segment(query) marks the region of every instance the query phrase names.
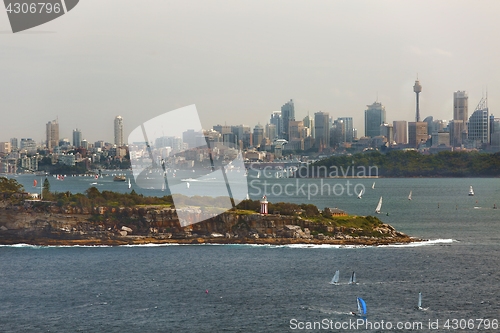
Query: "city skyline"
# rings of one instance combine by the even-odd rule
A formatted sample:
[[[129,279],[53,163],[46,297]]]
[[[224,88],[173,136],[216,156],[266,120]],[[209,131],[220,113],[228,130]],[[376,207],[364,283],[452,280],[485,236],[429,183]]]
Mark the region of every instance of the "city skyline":
[[[71,138],[71,129],[78,127],[89,141],[97,139],[113,142],[108,120],[120,113],[127,121],[124,128],[125,137],[134,128],[151,118],[186,105],[196,104],[204,128],[219,123],[265,125],[271,112],[279,110],[285,101],[293,98],[296,120],[318,111],[328,112],[334,119],[355,114],[377,99],[387,108],[387,119],[412,121],[415,114],[415,96],[411,89],[417,76],[425,88],[420,95],[420,116],[448,119],[454,104],[449,93],[465,89],[473,106],[488,89],[490,112],[494,114],[500,102],[498,46],[490,41],[490,32],[500,25],[495,16],[500,3],[494,1],[422,2],[416,3],[385,1],[334,2],[320,1],[310,4],[291,1],[284,5],[278,2],[231,3],[215,1],[209,4],[167,3],[156,0],[138,9],[126,2],[89,0],[69,15],[28,31],[13,35],[3,32],[0,71],[7,80],[0,83],[0,103],[4,116],[3,140],[13,137],[31,137],[38,142],[44,137],[38,126],[57,116],[61,125],[60,137]],[[95,17],[94,8],[109,11],[120,6],[120,15]],[[352,125],[364,134],[363,116],[356,116]],[[7,16],[0,16],[0,32],[10,30]],[[163,20],[137,20],[160,12],[164,14]],[[294,22],[285,28],[281,23]]]

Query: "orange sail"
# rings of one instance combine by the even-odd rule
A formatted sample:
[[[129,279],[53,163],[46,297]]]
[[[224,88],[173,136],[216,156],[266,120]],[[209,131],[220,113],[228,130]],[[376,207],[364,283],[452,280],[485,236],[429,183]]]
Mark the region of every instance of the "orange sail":
[[[33,187],[36,187],[37,186],[37,182],[36,178],[33,182]]]

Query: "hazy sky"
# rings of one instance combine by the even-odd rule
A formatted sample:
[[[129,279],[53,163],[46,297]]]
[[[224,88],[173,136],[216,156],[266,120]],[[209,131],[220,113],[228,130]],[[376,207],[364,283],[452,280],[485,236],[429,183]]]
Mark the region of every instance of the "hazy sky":
[[[415,98],[412,88],[417,74],[423,87],[421,95],[421,118],[431,115],[436,119],[452,119],[452,92],[465,89],[469,95],[469,115],[473,112],[484,91],[488,90],[490,112],[500,117],[500,82],[499,1],[402,1],[398,0],[334,1],[249,1],[81,0],[77,7],[60,18],[22,33],[12,34],[6,12],[0,8],[0,100],[1,120],[0,142],[13,137],[31,137],[38,141],[45,139],[45,124],[58,116],[61,137],[71,138],[72,129],[78,127],[90,143],[100,139],[113,141],[113,119],[117,115],[124,117],[125,137],[141,123],[165,112],[195,103],[204,128],[218,123],[255,125],[268,123],[270,114],[290,99],[294,99],[297,119],[321,110],[335,117],[352,116],[359,135],[364,133],[364,109],[377,99],[386,107],[387,120],[414,120]]]

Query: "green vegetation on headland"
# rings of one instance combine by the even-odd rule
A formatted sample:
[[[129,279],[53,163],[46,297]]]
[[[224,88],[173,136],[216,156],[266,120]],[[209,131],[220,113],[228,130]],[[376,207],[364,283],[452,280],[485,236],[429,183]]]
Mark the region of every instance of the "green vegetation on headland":
[[[84,194],[73,194],[69,192],[53,193],[46,185],[43,200],[22,200],[22,186],[17,186],[15,180],[7,180],[0,178],[0,192],[7,193],[5,190],[17,191],[4,196],[0,210],[0,243],[7,244],[19,243],[68,245],[75,244],[107,244],[111,245],[152,243],[243,243],[276,244],[306,243],[319,244],[361,244],[372,245],[416,241],[406,235],[398,232],[375,217],[349,216],[340,210],[327,208],[320,210],[312,204],[269,203],[269,215],[260,215],[260,200],[244,200],[236,208],[216,216],[210,215],[205,221],[181,227],[171,197],[148,197],[135,193],[119,193],[108,191],[100,191],[94,187],[89,188]],[[195,208],[201,204],[206,206],[212,199],[217,203],[217,198],[195,197],[183,197],[183,204]]]
[[[317,162],[309,166],[310,170],[307,174],[303,170],[302,175],[317,177],[337,176],[342,178],[342,171],[349,177],[356,177],[371,176],[394,177],[495,177],[500,176],[500,153],[491,154],[474,152],[441,152],[431,155],[425,155],[415,151],[406,151],[396,150],[383,154],[377,151],[373,152],[355,154],[351,156],[344,155],[331,157]]]

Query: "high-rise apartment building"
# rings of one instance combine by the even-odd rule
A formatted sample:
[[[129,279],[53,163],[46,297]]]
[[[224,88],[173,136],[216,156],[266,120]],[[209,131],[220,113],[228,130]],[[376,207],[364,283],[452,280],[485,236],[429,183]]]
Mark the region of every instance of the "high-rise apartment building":
[[[292,99],[290,99],[290,101],[284,104],[281,108],[281,115],[283,122],[283,133],[284,131],[283,137],[284,139],[289,140],[289,122],[291,121],[295,121],[295,115],[294,104]]]
[[[116,116],[114,120],[114,144],[119,147],[124,145],[123,134],[123,118],[120,116]]]
[[[59,138],[59,125],[57,119],[56,120],[50,121],[46,124],[46,145],[48,149],[52,149],[58,146]]]
[[[73,130],[73,146],[76,148],[78,148],[82,146],[81,143],[82,139],[82,135],[81,130],[80,130],[77,128]]]
[[[330,138],[329,117],[329,113],[320,111],[314,114],[315,136],[315,147],[320,151],[321,151],[330,147]]]
[[[276,139],[277,137],[276,126],[273,124],[266,124],[265,131],[265,137],[272,141]]]
[[[386,122],[386,114],[385,107],[379,102],[375,102],[371,105],[367,105],[368,108],[365,112],[365,136],[370,137],[380,136],[380,126]]]

